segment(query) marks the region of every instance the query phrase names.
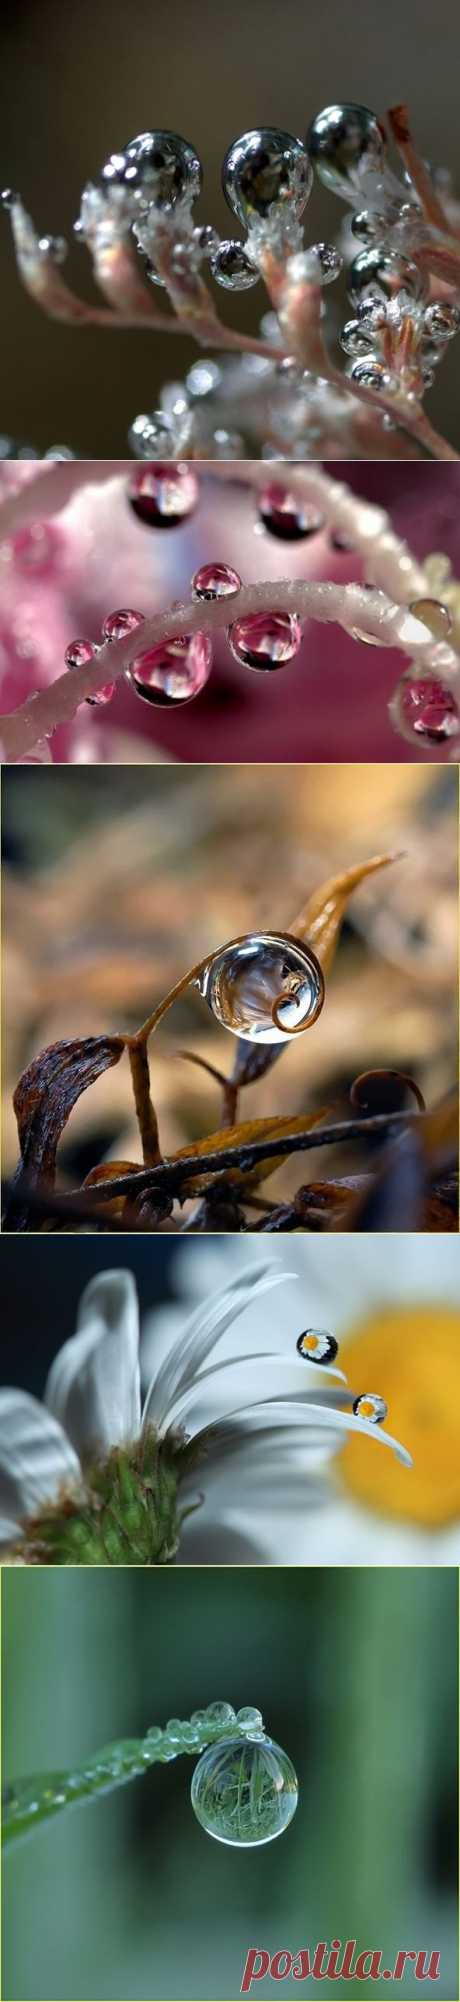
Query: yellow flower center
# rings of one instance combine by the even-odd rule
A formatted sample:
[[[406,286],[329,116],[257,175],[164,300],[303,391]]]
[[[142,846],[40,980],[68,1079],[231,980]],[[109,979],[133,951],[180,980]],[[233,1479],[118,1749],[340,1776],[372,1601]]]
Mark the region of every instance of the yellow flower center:
[[[371,1383],[388,1404],[387,1429],[413,1454],[413,1469],[404,1468],[387,1449],[380,1449],[376,1440],[351,1435],[336,1464],[339,1476],[355,1499],[377,1510],[431,1528],[451,1523],[460,1516],[460,1310],[434,1304],[378,1309],[343,1339],[342,1355],[349,1382],[357,1390]]]

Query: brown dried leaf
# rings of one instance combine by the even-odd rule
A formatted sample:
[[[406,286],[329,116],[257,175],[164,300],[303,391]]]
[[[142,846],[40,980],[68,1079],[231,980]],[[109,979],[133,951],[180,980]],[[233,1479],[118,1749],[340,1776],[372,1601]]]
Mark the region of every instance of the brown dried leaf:
[[[44,1181],[53,1186],[55,1175],[57,1146],[64,1127],[75,1104],[82,1093],[107,1069],[118,1062],[124,1049],[124,1038],[104,1035],[54,1043],[31,1062],[20,1079],[13,1100],[17,1120],[21,1158],[15,1182],[25,1173],[32,1186]],[[14,1212],[14,1228],[25,1228],[27,1205],[19,1207],[25,1221],[19,1221],[19,1211],[13,1193],[4,1223],[11,1224]]]
[[[285,1158],[282,1143],[284,1135],[307,1132],[323,1122],[330,1108],[323,1107],[312,1113],[299,1115],[295,1118],[275,1116],[251,1120],[221,1129],[196,1144],[195,1153],[204,1163],[208,1154],[214,1155],[221,1147],[224,1154],[229,1147],[234,1145],[242,1148],[262,1139],[269,1140],[280,1137],[280,1154],[265,1161],[258,1161],[255,1166],[234,1168],[225,1172],[225,1181],[245,1189],[253,1187],[275,1172]],[[207,1177],[205,1172],[192,1175],[185,1186],[188,1195],[196,1190],[201,1193],[215,1181],[216,1169]],[[178,1150],[171,1159],[175,1162],[190,1155],[190,1146]]]

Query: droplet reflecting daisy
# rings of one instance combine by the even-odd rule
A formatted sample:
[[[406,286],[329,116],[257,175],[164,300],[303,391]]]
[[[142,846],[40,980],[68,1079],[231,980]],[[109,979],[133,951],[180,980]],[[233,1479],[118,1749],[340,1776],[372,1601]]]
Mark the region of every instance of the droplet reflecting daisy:
[[[352,1433],[364,1435],[398,1456],[406,1470],[411,1458],[392,1436],[353,1412],[353,1398],[342,1372],[327,1362],[324,1375],[336,1383],[310,1387],[303,1357],[296,1355],[287,1313],[277,1317],[287,1332],[271,1347],[252,1344],[252,1316],[280,1284],[287,1292],[290,1276],[276,1258],[253,1259],[246,1270],[233,1269],[223,1290],[209,1297],[203,1289],[196,1312],[166,1336],[153,1325],[153,1351],[145,1403],[141,1410],[138,1306],[134,1280],[128,1271],[105,1272],[92,1281],[82,1297],[76,1332],[58,1353],[48,1376],[43,1404],[19,1390],[0,1392],[0,1485],[1,1533],[7,1556],[21,1554],[27,1563],[156,1565],[172,1562],[179,1550],[181,1561],[196,1561],[187,1541],[187,1520],[207,1502],[203,1561],[212,1561],[212,1537],[225,1521],[236,1492],[244,1501],[245,1536],[252,1535],[254,1506],[257,1517],[259,1473],[263,1492],[269,1467],[278,1484],[281,1503],[300,1454],[304,1494],[308,1489],[308,1470],[320,1444],[332,1452]],[[248,1339],[237,1345],[234,1326],[247,1313]],[[227,1352],[209,1360],[226,1338]],[[265,1550],[256,1548],[256,1559],[264,1562]]]

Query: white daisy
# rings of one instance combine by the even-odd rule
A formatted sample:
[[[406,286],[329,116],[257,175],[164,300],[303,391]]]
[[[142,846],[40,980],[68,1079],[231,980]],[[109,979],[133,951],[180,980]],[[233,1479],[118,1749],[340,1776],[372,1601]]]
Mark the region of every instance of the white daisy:
[[[389,1407],[392,1425],[413,1456],[410,1479],[392,1455],[373,1454],[362,1442],[334,1440],[334,1451],[305,1464],[301,1443],[291,1427],[288,1459],[280,1460],[280,1434],[274,1451],[266,1433],[260,1442],[258,1465],[255,1450],[242,1462],[231,1499],[223,1459],[206,1484],[204,1510],[189,1527],[186,1561],[206,1561],[208,1524],[215,1561],[238,1561],[249,1516],[261,1561],[313,1565],[458,1565],[460,1558],[460,1243],[456,1233],[431,1236],[399,1234],[358,1238],[347,1234],[290,1240],[289,1260],[297,1266],[297,1279],[290,1280],[283,1295],[283,1353],[292,1354],[300,1313],[314,1325],[331,1329],[340,1342],[340,1360],[356,1389],[382,1394]],[[260,1249],[260,1240],[202,1239],[199,1258],[194,1243],[179,1248],[174,1270],[180,1301],[164,1309],[145,1328],[142,1355],[148,1373],[157,1341],[173,1340],[187,1301],[236,1270],[249,1274]],[[273,1331],[280,1340],[278,1302],[255,1303],[251,1319],[252,1349],[265,1346]]]
[[[283,1311],[284,1338],[272,1347],[253,1342],[254,1314],[266,1315],[267,1299],[280,1284],[287,1290],[290,1280],[275,1257],[252,1256],[249,1270],[230,1273],[224,1290],[201,1302],[190,1321],[158,1330],[144,1407],[141,1412],[138,1305],[134,1280],[128,1271],[106,1272],[91,1282],[83,1295],[75,1334],[59,1352],[48,1375],[43,1404],[22,1391],[0,1392],[0,1505],[3,1540],[11,1554],[22,1553],[28,1562],[154,1564],[168,1562],[179,1552],[179,1561],[195,1562],[187,1517],[203,1505],[204,1541],[199,1561],[212,1562],[215,1533],[226,1529],[235,1511],[255,1561],[269,1561],[273,1553],[257,1530],[268,1496],[274,1525],[286,1520],[315,1485],[307,1476],[327,1451],[328,1458],[349,1433],[366,1435],[410,1466],[410,1455],[387,1433],[353,1412],[353,1397],[340,1370],[296,1354],[296,1342],[305,1325],[304,1300],[297,1289],[297,1319]],[[235,1323],[247,1312],[250,1344],[235,1342]],[[225,1343],[227,1352],[210,1363],[211,1352]],[[241,1535],[236,1524],[233,1533],[233,1562]]]

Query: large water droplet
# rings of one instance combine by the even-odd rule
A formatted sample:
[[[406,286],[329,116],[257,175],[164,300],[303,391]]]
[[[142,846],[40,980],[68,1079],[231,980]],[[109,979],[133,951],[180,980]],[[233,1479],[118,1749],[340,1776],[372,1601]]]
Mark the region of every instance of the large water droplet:
[[[385,136],[373,112],[363,105],[350,103],[326,107],[313,121],[307,133],[306,145],[320,179],[337,194],[346,200],[362,187],[365,178],[370,174],[383,173],[386,147]]]
[[[230,942],[211,957],[196,980],[202,996],[219,1022],[237,1036],[260,1043],[280,1043],[310,1026],[319,1013],[324,1001],[324,981],[320,965],[311,948],[285,934],[253,933]]]
[[[185,462],[153,462],[135,468],[129,480],[128,497],[133,512],[143,524],[157,528],[169,528],[185,521],[192,513],[198,500],[198,484],[194,474]]]
[[[235,622],[228,630],[228,638],[231,650],[237,660],[250,669],[266,672],[277,670],[289,663],[299,651],[302,635],[301,622],[296,614],[260,612]]]
[[[261,491],[258,504],[258,515],[265,528],[276,538],[285,541],[295,541],[307,538],[319,532],[323,526],[323,518],[315,505],[306,501],[279,483],[271,482]]]
[[[126,679],[140,697],[152,705],[171,707],[190,701],[200,693],[208,678],[212,667],[212,645],[209,636],[198,631],[192,635],[175,636],[158,646],[148,649],[137,657],[126,671]]]
[[[378,247],[360,252],[351,265],[348,280],[349,295],[353,302],[359,301],[368,289],[390,302],[403,291],[413,299],[418,300],[424,296],[425,282],[417,265],[397,252],[385,251]]]
[[[293,1765],[285,1752],[270,1739],[246,1741],[237,1738],[206,1750],[200,1759],[193,1775],[191,1790],[192,1805],[197,1819],[208,1834],[227,1845],[253,1847],[268,1843],[284,1832],[292,1819],[298,1803],[298,1781]]]
[[[312,181],[312,173],[308,157],[302,144],[296,137],[276,128],[260,128],[248,132],[233,142],[224,159],[222,171],[222,182],[225,198],[242,223],[249,227],[254,218],[266,218],[273,207],[290,209],[296,216],[300,216],[306,204]]]
[[[193,146],[176,133],[165,129],[152,132],[145,132],[130,140],[124,149],[128,160],[135,163],[142,189],[148,203],[163,212],[171,211],[179,202],[193,203],[200,193],[202,181],[202,170],[200,161]]]
[[[334,1361],[338,1351],[338,1342],[331,1334],[323,1330],[306,1329],[299,1337],[296,1344],[297,1351],[302,1358],[310,1362],[316,1363],[324,1366]]]

